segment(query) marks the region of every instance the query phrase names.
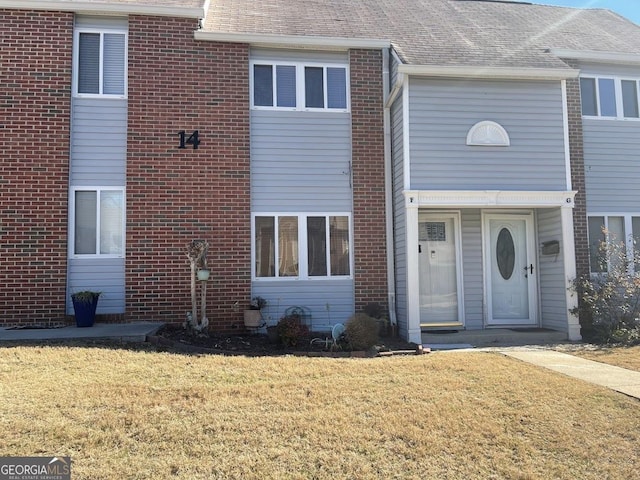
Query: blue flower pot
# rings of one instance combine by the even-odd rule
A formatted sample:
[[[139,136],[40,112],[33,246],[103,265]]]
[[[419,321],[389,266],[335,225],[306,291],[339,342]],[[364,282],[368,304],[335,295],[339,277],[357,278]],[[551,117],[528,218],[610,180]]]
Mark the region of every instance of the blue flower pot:
[[[97,294],[89,301],[75,299],[72,294],[72,300],[74,308],[76,323],[77,327],[90,327],[94,325],[97,306],[99,295]]]

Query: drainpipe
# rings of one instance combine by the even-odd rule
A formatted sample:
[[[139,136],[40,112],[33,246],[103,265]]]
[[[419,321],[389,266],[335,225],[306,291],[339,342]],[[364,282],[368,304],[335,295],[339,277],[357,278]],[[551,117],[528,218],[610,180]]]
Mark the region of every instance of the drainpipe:
[[[390,93],[390,75],[389,48],[382,49],[383,61],[383,76],[384,128],[384,152],[385,174],[385,201],[386,235],[387,265],[388,301],[389,309],[389,320],[393,329],[397,331],[397,321],[395,297],[395,276],[393,214],[393,186],[392,177],[393,171],[391,145],[391,121],[390,108],[400,89],[402,82],[397,81]]]

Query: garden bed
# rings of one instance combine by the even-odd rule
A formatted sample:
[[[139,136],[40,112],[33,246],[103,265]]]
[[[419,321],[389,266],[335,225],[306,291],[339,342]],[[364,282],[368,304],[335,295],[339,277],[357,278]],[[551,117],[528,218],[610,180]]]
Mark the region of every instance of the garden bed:
[[[193,335],[183,327],[174,325],[165,325],[155,336],[147,337],[150,343],[193,353],[206,353],[228,355],[267,356],[292,355],[318,357],[369,357],[408,354],[425,353],[417,345],[409,343],[399,338],[383,338],[370,350],[362,351],[333,350],[327,347],[332,342],[310,342],[315,338],[324,340],[331,337],[327,333],[313,333],[303,338],[294,346],[285,346],[280,343],[271,341],[265,334],[251,334],[247,333],[231,335],[226,335],[213,333],[197,335]]]

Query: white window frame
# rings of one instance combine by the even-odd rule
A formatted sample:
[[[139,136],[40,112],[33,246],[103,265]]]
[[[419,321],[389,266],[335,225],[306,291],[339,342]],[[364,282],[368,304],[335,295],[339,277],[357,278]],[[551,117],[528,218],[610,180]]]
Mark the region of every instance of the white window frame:
[[[69,258],[85,258],[124,258],[126,249],[126,190],[124,186],[75,186],[71,188],[69,201],[70,205],[69,212],[69,250],[68,252]],[[100,210],[100,194],[104,191],[115,191],[122,192],[123,197],[122,232],[122,254],[100,254],[100,229],[101,225]],[[75,200],[77,191],[96,192],[96,254],[75,254],[75,221],[76,209]]]
[[[309,280],[310,281],[344,279],[353,279],[354,264],[353,245],[353,226],[351,213],[345,212],[256,212],[251,214],[251,271],[252,281],[265,282],[273,282]],[[296,217],[298,221],[298,261],[299,267],[298,276],[278,276],[278,260],[277,256],[278,248],[278,217]],[[255,217],[274,217],[274,240],[275,244],[276,266],[273,277],[260,277],[256,275],[256,242]],[[327,276],[309,276],[308,271],[308,252],[307,221],[308,217],[324,217],[327,224],[326,234],[327,238]],[[330,229],[328,223],[330,217],[347,217],[349,232],[349,275],[332,275],[330,269]]]
[[[598,115],[582,115],[584,118],[611,121],[640,121],[640,117],[625,117],[622,92],[622,81],[632,81],[636,82],[636,99],[640,113],[640,78],[636,78],[624,76],[604,75],[582,75],[579,79],[592,79],[595,81],[596,103]],[[614,85],[616,108],[616,116],[601,116],[601,105],[599,79],[614,80]],[[581,108],[582,106],[582,93],[581,95]]]
[[[72,91],[74,97],[91,98],[103,98],[126,99],[128,95],[128,30],[119,28],[95,28],[77,27],[74,30],[73,45],[73,62]],[[102,93],[103,87],[104,53],[104,34],[120,34],[124,35],[124,94],[108,94]],[[99,87],[100,93],[82,93],[78,92],[79,82],[79,39],[81,33],[100,34],[100,50],[99,73]]]
[[[350,112],[350,72],[348,64],[340,63],[312,62],[293,62],[269,60],[252,60],[250,63],[250,103],[253,110],[299,111],[320,112]],[[296,70],[296,107],[281,107],[277,106],[277,89],[276,66],[293,66]],[[254,103],[254,65],[263,65],[272,67],[272,75],[273,101],[274,105],[270,106],[256,106]],[[305,67],[312,67],[323,68],[323,80],[324,108],[306,108]],[[346,100],[346,108],[328,108],[328,101],[327,74],[327,68],[340,68],[345,70]]]
[[[629,261],[629,272],[635,272],[635,264],[639,259],[635,258],[636,254],[640,254],[640,245],[636,247],[634,245],[633,230],[633,218],[640,218],[640,212],[628,213],[624,213],[608,212],[604,213],[600,212],[589,212],[587,215],[587,226],[590,217],[604,217],[604,227],[608,230],[610,217],[623,217],[623,222],[625,235],[625,239],[615,239],[618,241],[624,241],[627,254],[627,258]],[[590,261],[589,269],[591,275],[599,275],[606,274],[606,272],[595,272],[591,270],[592,266]],[[588,237],[588,243],[590,249],[591,247],[591,239]],[[607,269],[609,269],[609,261],[607,258]],[[607,236],[604,241],[608,241],[611,239]],[[589,258],[591,258],[591,252],[589,252]]]

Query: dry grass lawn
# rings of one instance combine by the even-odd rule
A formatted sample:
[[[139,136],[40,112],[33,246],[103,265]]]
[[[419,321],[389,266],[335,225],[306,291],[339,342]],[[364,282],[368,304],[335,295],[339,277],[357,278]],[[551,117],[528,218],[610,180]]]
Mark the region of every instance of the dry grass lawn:
[[[640,346],[632,347],[603,347],[595,349],[587,349],[577,350],[571,353],[584,358],[617,366],[637,371],[640,371]]]
[[[196,356],[145,350],[73,346],[23,347],[0,348],[0,451],[4,455],[69,455],[73,459],[73,479],[368,479],[391,478],[470,479],[635,479],[640,468],[640,401],[493,353],[436,353],[420,356],[367,359],[347,359]]]

